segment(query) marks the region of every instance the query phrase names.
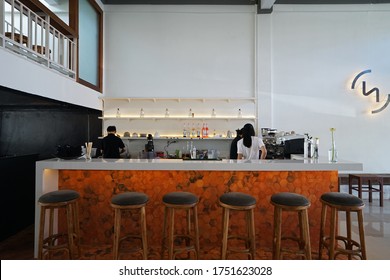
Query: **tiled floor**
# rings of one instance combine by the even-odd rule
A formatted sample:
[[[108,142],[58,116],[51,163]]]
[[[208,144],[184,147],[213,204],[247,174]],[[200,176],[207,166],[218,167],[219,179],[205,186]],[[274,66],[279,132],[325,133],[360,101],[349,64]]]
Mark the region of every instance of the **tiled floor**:
[[[390,260],[390,200],[386,199],[384,203],[384,207],[379,207],[379,203],[377,199],[370,203],[365,200],[366,204],[364,211],[365,233],[368,259],[373,260]],[[0,242],[0,259],[5,260],[24,260],[33,259],[33,226],[31,226],[4,241]],[[263,259],[267,259],[271,256],[270,252],[258,252],[257,258]],[[106,248],[98,254],[105,255],[110,254],[110,248]],[[94,257],[91,253],[87,252],[84,256],[89,259],[94,259]],[[354,222],[353,227],[354,234],[357,233],[357,226]],[[340,222],[344,220],[344,216],[340,216]],[[312,248],[316,252],[318,248]],[[313,257],[317,257],[314,252]],[[218,254],[218,250],[216,249],[216,254]],[[344,230],[341,227],[341,232]],[[355,219],[354,214],[353,217]]]

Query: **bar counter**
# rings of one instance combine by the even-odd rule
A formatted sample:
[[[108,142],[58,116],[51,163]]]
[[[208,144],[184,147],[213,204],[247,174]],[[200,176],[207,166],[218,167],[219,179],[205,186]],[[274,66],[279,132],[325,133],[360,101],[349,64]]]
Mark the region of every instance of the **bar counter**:
[[[80,218],[81,244],[86,248],[94,248],[101,253],[95,258],[106,259],[111,258],[111,247],[113,236],[113,211],[110,205],[110,201],[113,195],[126,191],[138,191],[146,193],[150,199],[146,208],[149,250],[151,259],[160,259],[160,253],[163,212],[162,195],[172,191],[189,191],[200,197],[198,208],[200,235],[201,259],[214,259],[219,258],[222,234],[222,210],[218,204],[218,197],[226,192],[237,191],[253,195],[257,200],[255,215],[257,258],[264,258],[263,252],[270,252],[272,248],[273,216],[273,208],[269,201],[272,194],[279,192],[295,192],[306,196],[311,202],[309,213],[309,220],[312,251],[318,250],[320,218],[321,209],[319,199],[322,193],[330,191],[338,191],[338,171],[361,171],[363,167],[361,163],[342,161],[330,164],[326,158],[317,159],[285,160],[235,160],[209,161],[170,159],[97,159],[87,160],[83,159],[69,160],[53,159],[36,162],[36,200],[44,193],[60,189],[73,189],[80,193]],[[295,215],[289,219],[287,215],[283,217],[283,229],[297,229],[297,221]],[[39,216],[39,207],[36,203],[35,220],[35,257],[37,254],[37,243]],[[235,231],[244,228],[244,218],[232,216],[232,222],[236,224],[231,227]],[[61,229],[63,217],[59,216],[59,229]],[[231,258],[242,258],[232,254]],[[137,258],[137,255],[132,255],[128,258]]]

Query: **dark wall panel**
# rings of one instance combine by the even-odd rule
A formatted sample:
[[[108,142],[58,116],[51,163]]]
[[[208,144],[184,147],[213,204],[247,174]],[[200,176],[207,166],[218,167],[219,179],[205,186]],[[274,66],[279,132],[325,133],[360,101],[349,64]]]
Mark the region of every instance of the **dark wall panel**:
[[[91,109],[57,101],[5,88],[0,86],[0,156],[8,156],[30,154],[39,154],[39,158],[50,158],[56,151],[57,145],[64,145],[81,146],[88,140],[94,142],[94,147],[97,147],[98,142],[98,138],[101,134],[102,128],[102,122],[97,118],[101,115],[101,111]]]
[[[68,109],[21,109],[17,110],[2,110],[0,145],[1,148],[0,153],[3,155],[21,155],[31,153],[38,153],[41,159],[51,157],[56,151],[57,145],[63,145],[67,144],[75,146],[80,146],[89,140],[97,144],[97,138],[101,133],[101,121],[97,118],[100,114]]]
[[[102,115],[100,111],[65,103],[17,91],[0,86],[0,172],[2,192],[1,201],[1,228],[0,241],[34,223],[35,195],[35,162],[41,159],[52,158],[57,149],[57,145],[64,145],[81,146],[88,140],[94,142],[94,147],[98,146],[98,138],[101,134],[102,128],[102,122],[97,118]],[[12,207],[15,208],[15,201],[18,201],[16,210],[9,211]]]

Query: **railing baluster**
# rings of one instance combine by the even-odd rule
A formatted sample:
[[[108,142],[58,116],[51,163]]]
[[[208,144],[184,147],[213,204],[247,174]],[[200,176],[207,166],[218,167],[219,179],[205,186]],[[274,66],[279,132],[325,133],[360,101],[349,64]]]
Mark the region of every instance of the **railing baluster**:
[[[0,44],[0,47],[9,47],[16,52],[22,54],[39,63],[44,63],[49,67],[53,68],[70,77],[75,78],[77,43],[76,39],[71,39],[49,24],[49,18],[47,15],[43,18],[17,0],[12,0],[6,1],[0,0],[4,4],[0,6],[0,11],[4,16],[0,18],[4,19],[0,24],[0,31],[2,35],[5,30],[10,31],[10,39],[18,44],[6,44]],[[11,17],[10,22],[5,20],[5,5],[10,5]],[[47,59],[45,61],[41,60],[43,56]],[[20,25],[18,29],[16,23]]]

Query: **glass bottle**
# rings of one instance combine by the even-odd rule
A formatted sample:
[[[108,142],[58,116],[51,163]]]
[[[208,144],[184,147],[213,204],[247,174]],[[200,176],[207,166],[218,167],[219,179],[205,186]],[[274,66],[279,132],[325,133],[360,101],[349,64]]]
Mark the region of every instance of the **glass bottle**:
[[[185,123],[184,122],[183,129],[183,137],[184,139],[187,135],[187,132]]]
[[[192,110],[190,107],[188,117],[191,117],[189,118],[193,117]]]
[[[212,110],[211,117],[215,118],[216,116],[216,112],[214,108]]]
[[[166,108],[165,113],[165,117],[168,118],[169,116],[169,112],[168,108]]]
[[[140,113],[140,118],[143,118],[144,116],[144,112],[143,108],[141,108]]]
[[[120,118],[121,115],[120,110],[121,109],[117,108],[116,117],[119,118]]]
[[[314,148],[313,157],[314,159],[318,159],[319,155],[319,138],[315,138],[314,141]]]
[[[240,108],[238,111],[238,116],[236,117],[241,118],[242,118],[242,112]]]

